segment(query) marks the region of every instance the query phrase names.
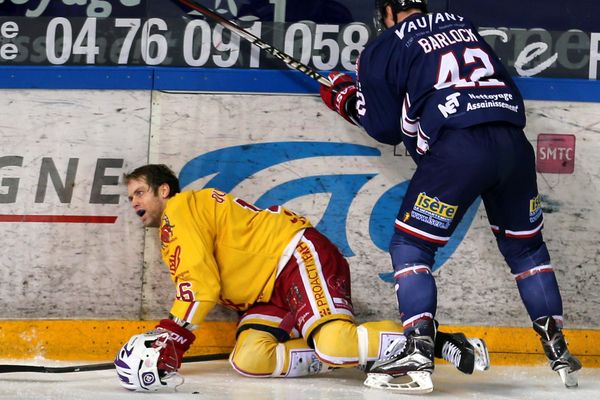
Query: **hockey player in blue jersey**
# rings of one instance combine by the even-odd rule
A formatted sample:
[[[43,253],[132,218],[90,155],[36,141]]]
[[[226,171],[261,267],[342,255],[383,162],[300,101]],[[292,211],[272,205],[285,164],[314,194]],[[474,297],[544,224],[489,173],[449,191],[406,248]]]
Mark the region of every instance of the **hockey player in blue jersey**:
[[[390,351],[390,357],[377,362],[370,371],[366,385],[394,389],[391,378],[408,375],[420,392],[432,390],[431,375],[434,368],[434,320],[437,304],[437,287],[431,270],[437,249],[446,244],[464,214],[477,197],[481,196],[497,244],[515,279],[521,297],[553,370],[557,371],[567,387],[577,386],[576,371],[581,368],[580,362],[569,352],[562,332],[563,314],[561,295],[542,234],[543,218],[536,180],[534,152],[523,131],[525,116],[523,100],[513,81],[491,48],[481,37],[473,24],[462,17],[451,13],[427,13],[425,0],[378,0],[379,20],[385,29],[362,52],[357,63],[357,81],[337,72],[330,73],[331,87],[321,86],[321,96],[327,105],[350,122],[361,126],[376,140],[391,145],[404,144],[417,166],[399,210],[390,247],[400,314],[408,340],[406,345]]]

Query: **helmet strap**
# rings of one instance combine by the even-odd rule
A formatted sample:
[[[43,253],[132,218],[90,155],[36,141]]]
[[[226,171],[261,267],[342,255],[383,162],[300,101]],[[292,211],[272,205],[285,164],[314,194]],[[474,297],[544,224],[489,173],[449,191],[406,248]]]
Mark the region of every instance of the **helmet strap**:
[[[184,383],[184,379],[183,375],[182,375],[175,371],[176,372],[172,372],[168,373],[162,377],[161,378],[161,382],[167,386],[165,387],[175,390]]]

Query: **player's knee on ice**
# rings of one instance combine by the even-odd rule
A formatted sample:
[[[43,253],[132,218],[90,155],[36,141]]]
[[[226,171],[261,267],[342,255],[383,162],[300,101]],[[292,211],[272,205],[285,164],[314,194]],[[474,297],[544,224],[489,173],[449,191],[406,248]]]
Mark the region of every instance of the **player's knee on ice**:
[[[277,360],[276,353],[278,342],[274,336],[267,332],[252,329],[248,329],[241,332],[238,337],[235,347],[230,357],[230,363],[234,369],[242,375],[258,377],[265,376],[271,376],[276,367]]]
[[[331,366],[338,367],[348,367],[358,365],[358,345],[357,326],[352,322],[341,320],[334,320],[326,323],[316,329],[312,336],[315,350],[317,355],[321,361]]]

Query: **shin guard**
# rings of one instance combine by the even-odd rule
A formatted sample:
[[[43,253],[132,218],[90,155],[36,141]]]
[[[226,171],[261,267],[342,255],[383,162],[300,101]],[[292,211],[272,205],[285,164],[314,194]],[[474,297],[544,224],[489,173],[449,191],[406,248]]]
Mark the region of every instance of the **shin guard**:
[[[399,308],[405,331],[410,332],[413,326],[423,319],[434,319],[437,306],[437,287],[429,266],[425,265],[404,265],[395,272],[394,277],[396,281],[395,289]]]
[[[439,246],[431,243],[424,242],[400,232],[396,232],[393,236],[390,245],[390,253],[394,269],[395,289],[401,318],[404,323],[405,330],[419,320],[418,315],[427,316],[430,320],[434,318],[437,305],[437,289],[431,268],[434,263],[434,256]]]
[[[545,316],[562,316],[563,311],[562,300],[555,275],[551,265],[543,265],[534,267],[518,274],[514,275],[521,298],[532,321]]]

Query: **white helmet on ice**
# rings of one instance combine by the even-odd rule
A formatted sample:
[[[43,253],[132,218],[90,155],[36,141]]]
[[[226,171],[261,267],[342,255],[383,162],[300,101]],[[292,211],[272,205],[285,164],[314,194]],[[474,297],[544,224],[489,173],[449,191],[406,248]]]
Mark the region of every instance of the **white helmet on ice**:
[[[162,350],[176,357],[175,347],[167,332],[163,331],[153,331],[143,334],[139,334],[134,336],[122,347],[114,361],[118,377],[122,386],[128,390],[137,391],[155,391],[167,388],[175,388],[183,383],[183,377],[176,372],[176,368],[167,371],[158,369],[158,363]]]

